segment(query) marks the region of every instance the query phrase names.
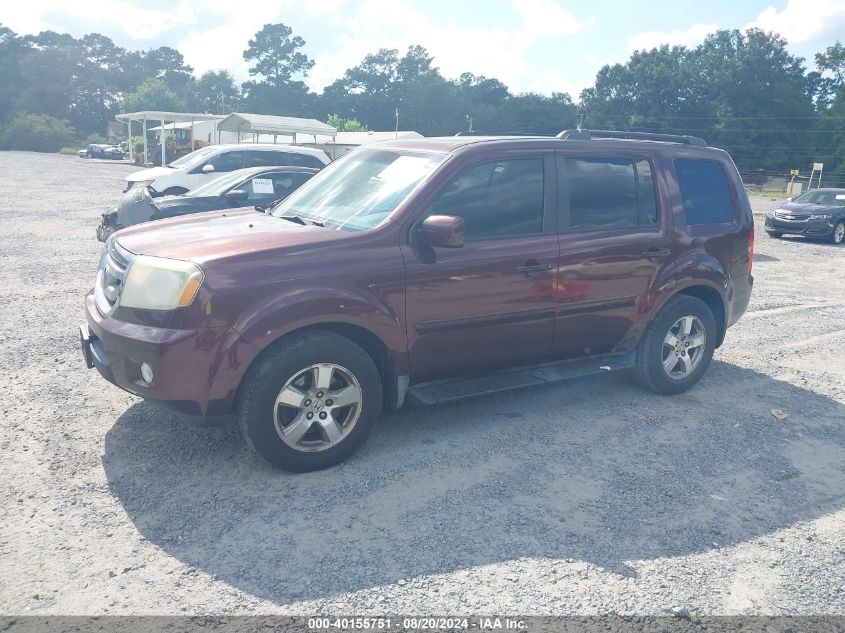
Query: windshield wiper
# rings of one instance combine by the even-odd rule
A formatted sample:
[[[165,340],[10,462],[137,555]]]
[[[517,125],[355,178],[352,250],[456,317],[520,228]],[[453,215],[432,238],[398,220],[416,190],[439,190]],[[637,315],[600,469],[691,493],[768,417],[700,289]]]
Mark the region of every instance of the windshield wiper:
[[[287,220],[304,226],[308,224],[304,219],[297,215],[282,215],[280,216],[276,216],[282,219]]]
[[[312,219],[308,218],[304,218],[295,214],[286,215],[275,216],[304,226],[311,225],[321,227],[326,226],[322,222]]]

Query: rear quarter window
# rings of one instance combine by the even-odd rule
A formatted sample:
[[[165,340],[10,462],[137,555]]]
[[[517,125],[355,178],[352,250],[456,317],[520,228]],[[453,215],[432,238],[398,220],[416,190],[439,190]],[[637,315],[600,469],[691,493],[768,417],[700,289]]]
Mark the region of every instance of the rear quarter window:
[[[714,224],[732,222],[735,216],[732,194],[722,165],[718,161],[702,159],[675,159],[674,165],[682,197],[687,224],[692,225]]]

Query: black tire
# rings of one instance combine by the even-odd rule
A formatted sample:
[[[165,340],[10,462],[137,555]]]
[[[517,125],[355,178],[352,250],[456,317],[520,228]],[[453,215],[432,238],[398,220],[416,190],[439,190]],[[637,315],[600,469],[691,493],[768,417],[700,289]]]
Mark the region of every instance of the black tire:
[[[237,404],[237,419],[242,436],[251,450],[273,466],[292,472],[305,472],[323,469],[335,465],[350,456],[361,446],[372,431],[380,417],[382,401],[382,383],[380,374],[372,358],[359,346],[345,337],[329,332],[310,332],[292,337],[269,349],[253,364],[242,382]],[[287,382],[305,369],[319,363],[332,363],[343,367],[355,377],[361,387],[362,403],[359,416],[347,435],[334,445],[317,452],[298,450],[285,443],[276,429],[274,409],[277,396]]]
[[[717,325],[712,312],[706,303],[699,299],[688,295],[676,295],[665,304],[651,322],[638,347],[633,374],[636,381],[645,388],[661,394],[675,394],[683,392],[695,385],[711,363],[717,337]],[[675,323],[685,316],[695,316],[703,326],[705,337],[702,355],[694,369],[684,378],[671,378],[663,366],[664,340]]]
[[[773,238],[780,238],[782,237],[783,233],[775,231],[768,231],[769,230],[766,231],[769,236]]]
[[[188,189],[181,187],[171,187],[164,190],[160,195],[163,196],[171,196],[182,195],[188,191]]]
[[[840,244],[845,243],[845,220],[840,220],[834,228],[830,238],[831,243],[836,244]]]

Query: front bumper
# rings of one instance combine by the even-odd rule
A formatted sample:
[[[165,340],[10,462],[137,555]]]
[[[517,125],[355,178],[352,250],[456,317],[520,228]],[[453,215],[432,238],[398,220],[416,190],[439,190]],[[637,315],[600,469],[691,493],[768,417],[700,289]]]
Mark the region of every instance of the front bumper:
[[[803,235],[810,237],[826,237],[831,235],[835,226],[826,220],[796,220],[792,221],[776,217],[767,216],[765,222],[765,229],[770,232],[775,232],[785,234]]]
[[[218,415],[228,411],[209,411],[220,408],[220,402],[210,406],[212,388],[211,379],[219,364],[216,360],[226,335],[226,328],[214,328],[177,330],[130,323],[107,317],[102,317],[96,307],[92,293],[86,297],[87,320],[80,327],[80,341],[86,366],[94,368],[109,382],[140,397],[157,402],[182,413],[193,415]],[[150,384],[142,378],[141,362],[149,363],[155,373]]]

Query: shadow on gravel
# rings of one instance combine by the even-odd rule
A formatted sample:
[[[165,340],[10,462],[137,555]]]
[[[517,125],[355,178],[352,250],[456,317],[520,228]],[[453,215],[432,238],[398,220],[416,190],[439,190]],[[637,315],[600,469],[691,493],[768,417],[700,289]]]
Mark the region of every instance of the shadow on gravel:
[[[423,410],[404,410],[387,417],[358,455],[334,469],[300,476],[273,471],[246,452],[234,428],[198,428],[142,403],[128,409],[106,436],[104,465],[110,487],[142,535],[165,552],[250,594],[279,603],[321,598],[391,583],[401,578],[449,572],[524,557],[585,560],[624,575],[636,575],[636,560],[682,555],[735,544],[841,509],[845,501],[845,405],[821,395],[728,363],[715,362],[701,384],[688,394],[659,398],[632,385],[624,376],[578,382]],[[775,407],[789,414],[782,422],[770,415]]]

